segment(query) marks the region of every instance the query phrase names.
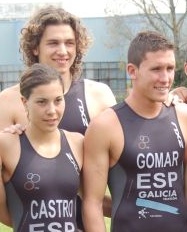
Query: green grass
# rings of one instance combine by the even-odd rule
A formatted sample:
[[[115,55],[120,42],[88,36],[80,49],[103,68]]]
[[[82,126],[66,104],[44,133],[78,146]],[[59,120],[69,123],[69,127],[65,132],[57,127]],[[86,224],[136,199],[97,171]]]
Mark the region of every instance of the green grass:
[[[105,221],[107,232],[110,232],[110,228],[111,220],[110,218],[105,217]],[[110,192],[108,186],[106,190],[106,195],[110,195]]]
[[[12,229],[8,228],[10,227],[5,226],[2,224],[0,224],[0,232],[12,232]],[[110,219],[109,218],[105,218],[106,228],[107,228],[107,232],[110,232]]]
[[[0,232],[12,232],[12,229],[8,227],[3,225],[3,224],[0,223]]]
[[[105,222],[107,230],[107,232],[110,232],[110,222],[111,222],[110,218],[105,218]]]

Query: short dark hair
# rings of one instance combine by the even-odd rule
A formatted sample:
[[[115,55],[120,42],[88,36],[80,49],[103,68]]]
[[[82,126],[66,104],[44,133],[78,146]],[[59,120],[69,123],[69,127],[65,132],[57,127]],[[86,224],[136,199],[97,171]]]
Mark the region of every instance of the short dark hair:
[[[21,95],[25,97],[27,99],[29,99],[33,89],[38,86],[48,84],[54,81],[58,80],[60,82],[58,83],[62,85],[62,90],[64,90],[63,81],[60,73],[55,69],[45,64],[36,63],[26,69],[22,74],[20,78],[20,91]]]
[[[175,49],[174,44],[161,34],[155,31],[144,31],[139,33],[138,33],[135,38],[131,41],[128,51],[128,63],[132,63],[136,65],[138,67],[145,58],[146,54],[149,52],[156,52],[160,50],[164,51],[169,50],[173,50]]]

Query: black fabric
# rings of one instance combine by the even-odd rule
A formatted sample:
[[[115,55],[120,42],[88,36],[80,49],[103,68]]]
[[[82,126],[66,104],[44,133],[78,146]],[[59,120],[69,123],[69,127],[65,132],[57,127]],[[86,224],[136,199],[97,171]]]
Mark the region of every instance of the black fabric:
[[[62,119],[59,125],[59,128],[64,129],[68,131],[74,132],[78,132],[84,135],[88,125],[90,121],[90,117],[89,116],[85,98],[85,86],[84,79],[78,79],[80,80],[73,81],[69,90],[65,95],[65,105],[66,103],[64,114]],[[78,228],[83,231],[84,231],[83,223],[82,221],[81,204],[82,206],[81,200],[79,196],[77,196],[77,213],[76,211],[77,222]]]
[[[157,117],[150,119],[144,118],[138,115],[124,102],[113,107],[114,110],[121,124],[124,134],[125,146],[119,159],[117,164],[110,169],[109,178],[109,186],[112,196],[112,203],[113,201],[111,232],[156,232],[160,231],[179,232],[187,232],[187,209],[184,191],[184,151],[185,144],[178,121],[174,106],[168,108],[163,105],[161,112]]]
[[[68,131],[74,132],[78,132],[84,135],[87,128],[88,124],[90,121],[86,103],[85,96],[84,79],[79,79],[81,80],[74,81],[71,86],[69,90],[65,95],[65,109],[63,117],[59,125],[59,128],[64,129]]]
[[[76,215],[76,219],[78,228],[79,229],[83,231],[84,231],[84,228],[82,218],[82,201],[79,195],[77,195],[76,202],[77,206],[76,210],[77,209]]]
[[[80,183],[80,171],[64,133],[62,131],[61,136],[61,150],[57,156],[53,158],[44,158],[35,151],[24,133],[20,135],[21,151],[20,159],[13,175],[6,187],[8,203],[10,207],[14,226],[14,232],[45,231],[50,231],[59,230],[63,232],[68,230],[75,231],[77,230],[76,215],[76,197]],[[20,217],[18,219],[16,210],[19,205],[19,213]]]

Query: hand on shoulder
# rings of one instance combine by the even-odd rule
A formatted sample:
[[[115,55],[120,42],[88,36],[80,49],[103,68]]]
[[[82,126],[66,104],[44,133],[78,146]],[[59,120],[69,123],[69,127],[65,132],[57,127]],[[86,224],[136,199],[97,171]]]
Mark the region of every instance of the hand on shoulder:
[[[15,125],[11,125],[1,130],[1,132],[5,133],[18,134],[22,134],[23,132],[24,130],[25,132],[26,126],[19,124],[13,124]]]
[[[183,86],[179,87],[178,87],[174,89],[171,91],[170,91],[167,101],[164,103],[168,106],[172,105],[171,104],[175,105],[182,102],[187,103],[187,88]]]

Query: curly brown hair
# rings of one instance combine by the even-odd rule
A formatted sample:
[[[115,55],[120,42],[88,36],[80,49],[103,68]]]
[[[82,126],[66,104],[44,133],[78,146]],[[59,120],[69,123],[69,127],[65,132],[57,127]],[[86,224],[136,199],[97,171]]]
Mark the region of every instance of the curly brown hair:
[[[86,28],[82,23],[79,18],[59,7],[51,6],[51,5],[40,9],[35,13],[21,30],[20,47],[20,52],[22,52],[23,62],[29,67],[35,63],[39,63],[38,56],[34,55],[33,51],[39,46],[41,39],[45,30],[48,25],[56,25],[65,24],[70,25],[73,30],[75,34],[76,46],[76,57],[73,64],[70,69],[71,74],[74,80],[79,77],[82,71],[82,58],[86,53],[90,46],[92,42],[92,40]]]

